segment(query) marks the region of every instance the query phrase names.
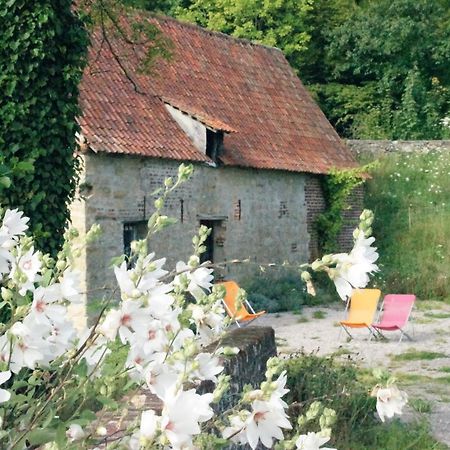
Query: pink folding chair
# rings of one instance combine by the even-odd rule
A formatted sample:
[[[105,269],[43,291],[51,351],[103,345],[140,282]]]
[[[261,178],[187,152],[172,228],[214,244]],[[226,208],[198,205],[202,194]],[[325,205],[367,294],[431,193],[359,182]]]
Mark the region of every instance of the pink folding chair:
[[[399,341],[400,343],[404,335],[410,340],[413,339],[402,329],[407,325],[416,297],[417,296],[410,294],[389,294],[384,297],[382,307],[381,320],[377,323],[372,324],[373,329],[377,332],[380,337],[384,337],[381,331],[394,331],[399,330],[401,334]]]

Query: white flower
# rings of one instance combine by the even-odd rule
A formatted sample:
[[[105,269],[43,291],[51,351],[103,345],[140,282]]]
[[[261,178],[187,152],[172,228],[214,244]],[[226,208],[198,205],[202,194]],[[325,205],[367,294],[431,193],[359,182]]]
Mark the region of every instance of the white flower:
[[[23,216],[23,212],[16,209],[12,210],[8,209],[5,213],[3,220],[2,226],[0,228],[0,236],[6,236],[10,238],[13,238],[19,235],[23,235],[25,230],[29,227],[27,225],[29,218]]]
[[[212,418],[214,413],[210,405],[213,399],[213,394],[198,395],[193,389],[188,391],[182,391],[177,394],[169,393],[164,400],[164,407],[162,413],[161,428],[174,449],[188,448],[192,448],[192,437],[200,433],[201,430],[199,424]]]
[[[192,375],[192,376],[198,380],[206,380],[217,381],[216,375],[223,371],[223,367],[219,363],[219,359],[211,354],[209,353],[200,353],[195,357],[195,361],[197,364],[197,368]]]
[[[370,280],[368,274],[373,272],[378,271],[378,267],[375,263],[379,256],[375,248],[370,246],[376,239],[372,237],[365,239],[364,233],[360,232],[355,242],[354,247],[349,254],[341,253],[334,256],[337,261],[336,269],[329,269],[329,274],[334,282],[339,295],[341,299],[345,300],[350,297],[354,288],[364,288]]]
[[[402,414],[402,408],[406,405],[407,401],[407,395],[405,392],[401,391],[395,386],[392,386],[387,388],[379,388],[376,393],[377,401],[376,408],[381,421],[385,422],[385,418],[392,418],[395,414],[400,415]]]
[[[20,295],[25,295],[28,290],[34,290],[34,282],[37,281],[37,275],[41,268],[40,256],[40,252],[34,252],[34,248],[32,246],[26,253],[20,256],[14,263],[11,271],[9,275],[9,279],[16,279],[14,278],[21,275],[25,275],[26,281],[21,283],[21,288],[19,291]]]
[[[209,290],[212,286],[213,274],[212,276],[213,269],[209,269],[204,267],[200,267],[196,269],[193,269],[185,263],[180,260],[176,265],[176,270],[179,275],[176,276],[174,280],[174,284],[180,284],[181,280],[180,275],[183,275],[187,277],[189,282],[187,289],[196,299],[203,295],[205,290]]]
[[[38,362],[43,362],[45,358],[45,354],[47,347],[42,339],[42,327],[37,326],[33,326],[33,321],[29,315],[24,320],[24,322],[28,320],[30,327],[28,327],[25,323],[17,322],[10,328],[9,333],[14,339],[10,360],[11,372],[18,373],[22,367],[27,367],[31,369],[34,369]]]
[[[0,403],[2,403],[6,402],[10,399],[11,395],[12,394],[8,391],[4,389],[0,389]],[[7,371],[0,372],[0,385],[7,381],[11,377],[11,373],[9,370]]]
[[[332,448],[324,447],[320,447],[324,444],[330,440],[330,437],[324,437],[317,433],[311,432],[306,435],[300,435],[296,442],[297,449],[302,450],[337,450]]]
[[[61,292],[62,297],[72,303],[80,303],[82,299],[81,295],[78,289],[80,285],[80,273],[67,269],[63,274],[62,278],[59,280]]]
[[[69,442],[73,442],[78,441],[83,439],[86,435],[82,428],[79,424],[71,424],[66,432],[66,435],[69,441]]]
[[[140,429],[140,435],[141,441],[146,440],[151,441],[155,435],[157,430],[160,423],[160,417],[156,415],[155,410],[147,410],[142,412],[141,416]]]
[[[292,427],[283,408],[277,407],[273,403],[259,400],[252,401],[252,411],[243,424],[241,419],[230,419],[232,426],[224,430],[223,434],[225,438],[233,436],[232,440],[243,443],[247,442],[253,450],[257,447],[259,440],[266,448],[271,448],[273,443],[273,439],[284,439],[283,433],[281,428],[291,429]]]
[[[63,321],[66,314],[66,307],[54,303],[60,299],[60,291],[58,285],[51,285],[47,287],[43,287],[39,286],[33,293],[33,299],[31,311],[37,324],[49,324]]]

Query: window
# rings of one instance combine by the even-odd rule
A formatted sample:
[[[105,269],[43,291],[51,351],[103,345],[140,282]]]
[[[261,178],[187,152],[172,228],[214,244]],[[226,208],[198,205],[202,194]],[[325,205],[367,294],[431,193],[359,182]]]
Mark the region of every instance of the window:
[[[222,150],[224,133],[221,131],[213,131],[207,128],[206,133],[207,133],[206,138],[206,155],[211,158],[213,162],[217,162]]]
[[[129,257],[131,253],[131,242],[137,240],[144,239],[146,236],[148,231],[147,226],[147,221],[139,221],[135,222],[124,223],[123,232],[123,236],[124,254]]]

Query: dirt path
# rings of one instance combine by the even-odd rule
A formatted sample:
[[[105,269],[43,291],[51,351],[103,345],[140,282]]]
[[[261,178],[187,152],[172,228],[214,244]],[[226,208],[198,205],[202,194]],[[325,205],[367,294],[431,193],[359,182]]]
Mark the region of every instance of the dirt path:
[[[339,305],[328,308],[305,308],[301,316],[290,313],[268,314],[259,319],[254,325],[271,326],[275,329],[279,353],[284,354],[295,353],[302,349],[307,352],[317,351],[319,355],[329,355],[334,354],[341,359],[350,358],[363,367],[374,368],[378,367],[389,369],[398,379],[398,385],[409,393],[410,403],[415,409],[410,406],[405,418],[411,418],[423,415],[429,420],[433,433],[438,440],[450,446],[450,305],[438,302],[420,302],[413,314],[413,325],[408,327],[407,332],[413,336],[413,341],[404,340],[399,343],[399,332],[387,333],[389,341],[368,341],[368,330],[355,329],[353,340],[349,341],[337,323],[344,318],[344,307]]]

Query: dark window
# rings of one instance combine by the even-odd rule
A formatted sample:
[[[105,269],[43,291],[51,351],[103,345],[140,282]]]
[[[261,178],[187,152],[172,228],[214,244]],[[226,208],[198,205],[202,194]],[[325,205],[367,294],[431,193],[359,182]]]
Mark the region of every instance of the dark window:
[[[217,221],[211,220],[201,220],[199,225],[203,225],[212,230],[209,235],[204,244],[207,250],[202,254],[200,258],[200,262],[202,263],[207,261],[214,262],[214,226]]]
[[[130,257],[131,251],[131,242],[137,240],[144,239],[147,234],[147,221],[139,221],[135,222],[124,223],[123,232],[124,254]]]
[[[207,128],[206,143],[206,155],[211,158],[215,162],[217,162],[222,150],[223,144],[223,131],[213,131]]]

